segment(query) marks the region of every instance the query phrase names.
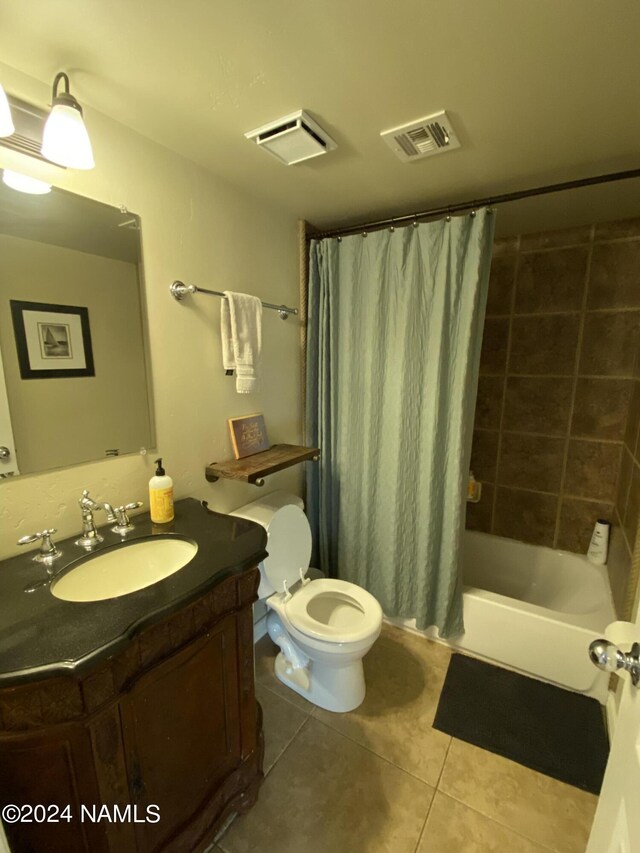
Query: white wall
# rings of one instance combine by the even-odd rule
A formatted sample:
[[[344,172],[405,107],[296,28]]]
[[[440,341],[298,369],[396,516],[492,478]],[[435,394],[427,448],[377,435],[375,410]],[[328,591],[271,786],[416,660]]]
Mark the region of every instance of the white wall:
[[[207,483],[203,475],[205,463],[232,457],[226,418],[252,412],[264,412],[271,443],[300,441],[299,323],[294,317],[283,323],[273,311],[265,311],[263,321],[263,389],[255,395],[237,395],[233,378],[224,377],[221,367],[218,297],[196,296],[178,305],[169,294],[169,284],[176,278],[210,287],[251,292],[270,302],[298,305],[296,220],[255,196],[249,197],[179,156],[88,108],[85,117],[94,148],[97,169],[90,172],[63,171],[0,147],[0,165],[48,179],[58,186],[115,206],[123,205],[141,216],[158,452],[164,457],[167,472],[174,478],[176,495],[208,499],[212,508],[225,512],[278,487],[300,492],[301,474],[299,467],[272,476],[263,489],[232,482]],[[152,472],[153,455],[123,457],[0,482],[0,558],[18,552],[15,542],[21,535],[52,526],[59,528],[58,539],[79,531],[80,517],[77,500],[83,488],[89,488],[95,498],[115,504],[138,499],[148,501],[147,484]],[[44,107],[50,99],[50,88],[0,63],[0,80],[8,92]]]

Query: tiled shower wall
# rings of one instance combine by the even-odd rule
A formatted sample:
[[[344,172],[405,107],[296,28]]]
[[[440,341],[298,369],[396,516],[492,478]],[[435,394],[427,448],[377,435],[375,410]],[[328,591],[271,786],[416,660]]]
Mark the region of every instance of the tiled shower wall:
[[[640,504],[640,448],[637,441],[640,416],[640,383],[636,367],[640,336],[640,219],[512,238],[495,242],[482,351],[471,468],[484,487],[480,504],[468,504],[467,527],[503,536],[585,553],[596,518],[605,517],[615,521],[614,506],[627,529],[628,545],[633,543]]]
[[[616,608],[620,618],[631,619],[639,581],[640,561],[637,553],[640,546],[638,542],[638,521],[640,514],[640,346],[636,358],[634,378],[623,445],[616,503],[614,513],[614,518],[618,533],[612,542],[609,563],[609,571]],[[637,267],[639,280],[637,286],[640,290],[640,267]],[[636,559],[632,560],[634,552],[636,548]]]

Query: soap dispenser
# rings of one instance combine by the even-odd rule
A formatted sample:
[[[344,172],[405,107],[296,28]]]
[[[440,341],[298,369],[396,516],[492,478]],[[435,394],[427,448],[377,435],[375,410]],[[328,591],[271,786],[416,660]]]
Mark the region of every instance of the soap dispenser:
[[[173,481],[171,477],[166,474],[165,470],[162,466],[162,458],[155,460],[157,467],[154,475],[149,482],[150,514],[152,522],[158,524],[171,522],[174,518]]]

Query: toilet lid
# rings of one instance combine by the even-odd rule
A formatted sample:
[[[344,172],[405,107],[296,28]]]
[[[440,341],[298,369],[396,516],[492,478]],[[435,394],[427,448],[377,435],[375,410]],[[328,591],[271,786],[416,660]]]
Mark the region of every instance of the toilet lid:
[[[268,556],[264,561],[264,574],[275,591],[282,592],[284,580],[290,588],[300,577],[300,569],[307,571],[311,556],[312,538],[308,521],[303,511],[296,505],[286,505],[276,510],[266,526],[268,538],[267,545]]]

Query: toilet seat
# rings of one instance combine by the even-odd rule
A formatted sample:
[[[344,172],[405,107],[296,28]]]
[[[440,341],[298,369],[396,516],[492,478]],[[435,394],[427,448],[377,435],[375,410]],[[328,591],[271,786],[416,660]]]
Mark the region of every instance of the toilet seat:
[[[335,579],[316,579],[299,588],[283,606],[284,613],[293,627],[306,636],[331,643],[355,643],[370,636],[379,629],[382,617],[381,607],[376,599],[365,590],[352,583]]]

